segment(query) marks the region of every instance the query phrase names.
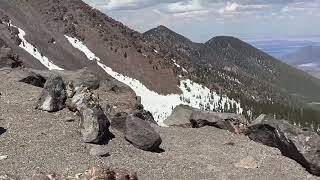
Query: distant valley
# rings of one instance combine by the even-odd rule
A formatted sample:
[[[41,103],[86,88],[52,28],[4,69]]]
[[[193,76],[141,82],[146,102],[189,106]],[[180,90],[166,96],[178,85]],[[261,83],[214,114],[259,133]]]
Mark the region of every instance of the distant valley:
[[[272,56],[277,58],[285,63],[286,63],[304,71],[320,79],[320,43],[315,37],[315,41],[309,40],[276,40],[254,41],[249,41],[249,43],[261,50],[271,55]]]

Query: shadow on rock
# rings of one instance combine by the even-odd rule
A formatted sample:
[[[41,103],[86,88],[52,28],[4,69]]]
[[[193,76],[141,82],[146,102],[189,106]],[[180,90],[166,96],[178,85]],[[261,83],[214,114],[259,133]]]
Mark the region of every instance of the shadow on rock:
[[[91,144],[105,145],[109,144],[110,141],[115,138],[115,136],[112,132],[108,131],[107,131],[105,135],[105,138],[99,142],[97,143],[93,143]]]

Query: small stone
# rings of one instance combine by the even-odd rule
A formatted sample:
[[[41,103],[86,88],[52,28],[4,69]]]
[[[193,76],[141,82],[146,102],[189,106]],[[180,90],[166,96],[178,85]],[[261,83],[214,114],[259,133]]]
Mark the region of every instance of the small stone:
[[[65,121],[68,122],[74,122],[76,120],[74,118],[70,117],[68,117],[68,119],[67,117]]]
[[[225,143],[224,145],[231,146],[235,146],[235,143],[230,141],[230,142]]]
[[[235,167],[247,169],[253,169],[258,168],[258,165],[256,161],[252,156],[249,156],[245,158],[240,160],[241,161],[237,163],[236,162]]]
[[[105,157],[106,157],[110,156],[110,152],[109,154],[106,149],[103,149],[103,147],[97,146],[93,147],[90,149],[90,155],[94,156]]]
[[[2,155],[1,157],[0,155],[0,160],[4,160],[8,158],[8,156],[6,155]]]

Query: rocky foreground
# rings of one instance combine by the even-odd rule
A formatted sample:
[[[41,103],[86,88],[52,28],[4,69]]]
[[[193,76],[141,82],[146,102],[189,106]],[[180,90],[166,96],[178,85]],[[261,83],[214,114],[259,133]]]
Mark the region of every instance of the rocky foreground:
[[[250,140],[245,134],[252,132],[246,126],[246,120],[231,114],[215,113],[213,117],[209,112],[198,111],[179,106],[165,123],[172,123],[170,127],[160,127],[153,122],[151,117],[139,104],[139,98],[125,86],[111,80],[98,81],[100,86],[94,86],[96,81],[93,75],[84,69],[70,74],[77,74],[83,78],[72,78],[66,71],[64,75],[54,76],[48,75],[44,72],[38,71],[36,76],[28,71],[23,69],[2,68],[0,78],[0,128],[0,179],[125,179],[291,179],[320,179],[307,172],[305,168],[295,161],[282,155],[280,150]],[[44,91],[54,82],[52,78],[65,84],[65,93],[52,94],[61,98],[54,101],[57,105],[65,98],[67,108],[62,106],[51,106],[41,100],[47,95]],[[77,88],[76,92],[70,91],[70,81],[74,86],[87,87],[95,90]],[[79,96],[86,100],[91,102],[79,100]],[[38,81],[40,76],[46,81]],[[190,117],[198,120],[188,121]],[[64,85],[57,83],[60,89]],[[180,116],[182,108],[184,118]],[[172,117],[180,117],[178,121]],[[57,91],[51,89],[51,93]],[[90,120],[94,125],[90,126]]]

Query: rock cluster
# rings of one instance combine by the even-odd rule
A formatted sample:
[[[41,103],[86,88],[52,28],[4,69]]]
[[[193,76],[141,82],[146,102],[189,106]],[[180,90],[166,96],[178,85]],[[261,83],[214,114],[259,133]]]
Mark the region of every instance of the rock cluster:
[[[62,72],[57,71],[52,74],[43,71],[29,72],[26,75],[21,81],[40,87],[44,79],[46,80],[42,93],[37,104],[37,109],[52,112],[59,111],[67,106],[70,110],[78,113],[80,117],[80,131],[83,141],[87,143],[103,144],[108,142],[112,138],[112,134],[109,130],[110,122],[100,104],[99,96],[91,91],[100,87],[100,81],[95,76],[86,69],[78,70],[76,73]],[[162,141],[160,135],[151,127],[150,123],[156,123],[151,113],[145,110],[141,104],[138,104],[134,110],[130,113],[117,113],[112,119],[111,123],[114,128],[122,131],[126,140],[130,142],[133,146],[146,151],[158,151]],[[125,86],[118,83],[110,83],[104,84],[104,88],[109,86],[111,91],[117,89],[115,93],[126,90]]]
[[[200,128],[206,126],[211,126],[227,130],[234,133],[239,134],[245,134],[247,125],[249,124],[248,120],[241,115],[230,113],[219,113],[210,111],[206,111],[193,108],[183,105],[181,105],[176,107],[171,115],[163,122],[170,126],[180,126],[185,127]]]

